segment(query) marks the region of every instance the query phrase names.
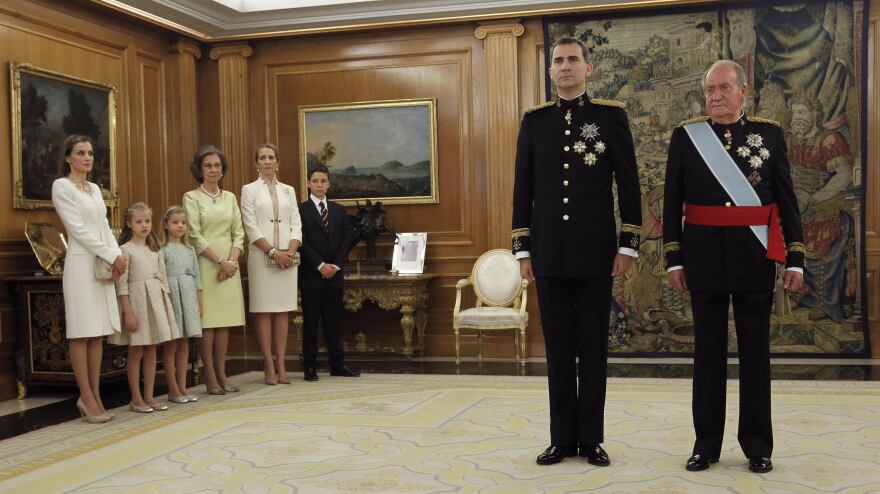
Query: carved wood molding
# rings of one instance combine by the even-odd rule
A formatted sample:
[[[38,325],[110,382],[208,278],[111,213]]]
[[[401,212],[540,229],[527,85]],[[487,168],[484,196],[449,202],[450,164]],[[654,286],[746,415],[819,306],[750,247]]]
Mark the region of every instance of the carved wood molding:
[[[188,54],[197,60],[201,59],[202,55],[201,49],[197,43],[186,39],[181,39],[171,45],[170,52],[176,54]]]
[[[509,206],[513,192],[513,183],[516,143],[520,117],[518,78],[518,59],[517,38],[525,32],[523,25],[518,23],[480,25],[475,31],[475,36],[484,41],[487,83],[486,111],[487,123],[487,179],[486,209],[488,213],[488,248],[510,247],[511,210]]]
[[[253,50],[248,43],[233,43],[229,44],[222,44],[214,45],[210,50],[209,55],[212,60],[219,60],[222,58],[235,55],[245,58],[249,57],[253,54]]]

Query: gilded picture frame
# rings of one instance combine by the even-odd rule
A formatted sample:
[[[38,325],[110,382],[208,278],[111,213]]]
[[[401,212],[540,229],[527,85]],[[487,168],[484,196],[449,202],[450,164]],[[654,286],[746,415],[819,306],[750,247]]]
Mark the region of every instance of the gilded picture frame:
[[[116,161],[116,129],[117,89],[115,85],[74,77],[21,62],[10,62],[13,186],[13,209],[52,209],[51,194],[52,183],[59,176],[58,159],[61,144],[68,134],[86,134],[94,140],[94,167],[88,178],[100,187],[106,204],[113,211],[118,204]]]
[[[308,197],[307,178],[309,169],[319,164],[326,166],[330,171],[331,186],[327,194],[329,198],[349,207],[365,200],[380,201],[385,205],[438,203],[439,197],[437,174],[437,134],[436,100],[432,98],[418,99],[372,101],[343,104],[299,106],[298,110],[299,124],[300,182],[304,198]]]

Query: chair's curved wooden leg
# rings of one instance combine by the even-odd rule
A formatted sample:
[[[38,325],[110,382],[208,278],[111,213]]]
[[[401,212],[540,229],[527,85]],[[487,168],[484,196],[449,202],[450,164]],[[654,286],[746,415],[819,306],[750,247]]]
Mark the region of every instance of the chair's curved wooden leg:
[[[454,328],[455,346],[456,357],[455,362],[457,367],[459,366],[460,360],[460,351],[459,332],[460,332],[458,328]]]

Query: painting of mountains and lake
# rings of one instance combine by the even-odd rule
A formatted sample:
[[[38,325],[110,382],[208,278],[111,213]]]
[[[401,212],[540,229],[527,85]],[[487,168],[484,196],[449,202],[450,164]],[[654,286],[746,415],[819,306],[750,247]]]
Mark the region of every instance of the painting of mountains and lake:
[[[352,103],[337,105],[299,106],[299,133],[301,168],[301,189],[307,197],[307,171],[321,165],[329,168],[332,186],[328,192],[329,198],[347,206],[368,200],[380,200],[385,204],[438,203],[436,140],[436,108],[434,99],[419,99]]]

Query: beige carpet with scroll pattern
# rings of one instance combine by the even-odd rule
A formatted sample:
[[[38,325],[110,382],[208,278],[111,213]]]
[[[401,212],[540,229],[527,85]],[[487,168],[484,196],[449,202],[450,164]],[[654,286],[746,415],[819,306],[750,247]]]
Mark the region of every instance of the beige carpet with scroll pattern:
[[[614,462],[608,468],[597,468],[576,457],[546,468],[536,465],[533,458],[548,444],[547,378],[426,375],[366,375],[358,379],[322,377],[316,384],[296,380],[292,385],[266,386],[259,383],[262,373],[249,373],[235,378],[243,392],[219,397],[202,396],[199,403],[173,406],[170,411],[145,415],[123,411],[108,425],[89,425],[77,420],[0,442],[0,492],[19,493],[284,493],[416,493],[457,492],[497,494],[586,492],[633,493],[880,493],[880,382],[777,381],[773,383],[776,442],[774,471],[763,476],[749,473],[736,443],[736,381],[730,384],[728,435],[720,463],[705,472],[691,473],[682,469],[693,440],[690,419],[690,380],[610,379],[606,419],[606,447]]]

